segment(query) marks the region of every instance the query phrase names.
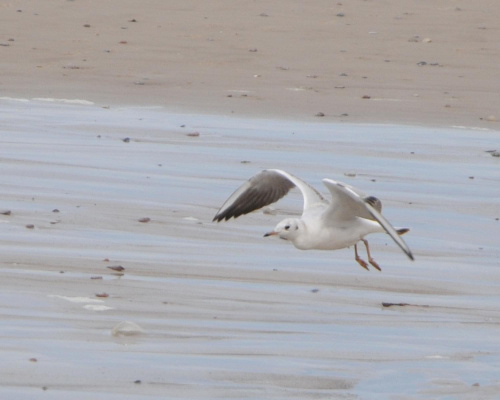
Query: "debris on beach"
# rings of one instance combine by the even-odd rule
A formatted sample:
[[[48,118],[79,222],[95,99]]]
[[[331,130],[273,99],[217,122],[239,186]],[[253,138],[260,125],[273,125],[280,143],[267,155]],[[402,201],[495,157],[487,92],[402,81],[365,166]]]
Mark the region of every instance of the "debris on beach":
[[[500,151],[498,150],[487,150],[486,152],[491,154],[491,156],[496,157],[500,157]]]
[[[386,308],[391,307],[395,307],[393,306],[400,307],[418,307],[427,308],[431,306],[427,305],[422,305],[406,303],[398,303],[382,302],[382,306]]]
[[[142,328],[137,324],[133,322],[129,321],[123,321],[119,323],[111,330],[112,335],[115,336],[132,336],[139,335],[145,333],[144,329]]]
[[[115,265],[117,266],[108,266],[107,268],[117,272],[122,272],[126,269],[120,265]]]
[[[144,218],[141,218],[137,221],[143,223],[147,223],[151,221],[151,218],[147,217],[142,217]]]

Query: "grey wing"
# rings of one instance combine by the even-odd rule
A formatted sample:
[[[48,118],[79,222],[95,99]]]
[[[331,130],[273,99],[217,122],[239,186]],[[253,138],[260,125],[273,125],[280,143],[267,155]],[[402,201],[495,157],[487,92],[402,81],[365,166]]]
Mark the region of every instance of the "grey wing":
[[[264,170],[254,176],[246,182],[229,197],[212,220],[218,222],[232,218],[236,218],[273,203],[284,197],[295,184],[282,175],[277,173],[272,170]]]
[[[325,201],[321,195],[313,188],[305,182],[298,178],[284,171],[276,169],[270,169],[261,171],[246,182],[231,195],[214,217],[213,221],[218,221],[227,220],[231,218],[236,218],[241,215],[246,214],[270,204],[276,202],[287,194],[291,188],[298,187],[303,195],[304,201],[304,210],[318,203],[324,203]]]
[[[378,222],[386,232],[412,261],[414,258],[411,251],[408,246],[400,236],[396,230],[390,223],[381,213],[381,201],[372,196],[366,196],[352,187],[343,183],[328,179],[322,180],[332,195],[332,201],[331,205],[327,211],[329,213],[337,219],[359,217],[374,220]]]
[[[332,200],[327,211],[331,216],[338,220],[346,219],[347,220],[356,217],[360,217],[373,220],[375,219],[365,205],[365,198],[376,210],[381,211],[381,201],[372,196],[367,196],[353,187],[343,183],[329,179],[323,179],[323,182],[330,192],[332,197]]]

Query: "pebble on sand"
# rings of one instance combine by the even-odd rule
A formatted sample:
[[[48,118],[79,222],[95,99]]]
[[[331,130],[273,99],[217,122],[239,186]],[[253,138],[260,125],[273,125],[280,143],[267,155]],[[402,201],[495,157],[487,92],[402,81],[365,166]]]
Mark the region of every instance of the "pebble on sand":
[[[129,321],[123,321],[119,323],[111,330],[112,335],[115,336],[134,336],[139,335],[145,333],[144,329],[142,328],[137,324],[133,322]]]

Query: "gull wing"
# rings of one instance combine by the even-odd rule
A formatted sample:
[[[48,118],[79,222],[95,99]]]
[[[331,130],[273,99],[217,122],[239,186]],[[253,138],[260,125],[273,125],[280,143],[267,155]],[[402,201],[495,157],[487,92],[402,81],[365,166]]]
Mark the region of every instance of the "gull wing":
[[[304,205],[303,210],[305,211],[316,203],[325,203],[325,199],[312,187],[308,184],[300,179],[284,171],[276,169],[268,169],[260,172],[248,180],[229,197],[212,220],[218,222],[232,218],[236,218],[241,215],[246,214],[275,202],[282,198],[288,193],[291,188],[296,187],[301,191],[304,199]]]
[[[355,217],[359,217],[376,221],[378,222],[394,241],[405,253],[410,259],[414,259],[411,251],[408,246],[400,236],[394,227],[381,215],[381,201],[371,195],[367,197],[352,187],[348,185],[329,179],[323,179],[323,182],[330,192],[332,196],[332,203],[326,212],[330,214],[333,219],[349,219]]]

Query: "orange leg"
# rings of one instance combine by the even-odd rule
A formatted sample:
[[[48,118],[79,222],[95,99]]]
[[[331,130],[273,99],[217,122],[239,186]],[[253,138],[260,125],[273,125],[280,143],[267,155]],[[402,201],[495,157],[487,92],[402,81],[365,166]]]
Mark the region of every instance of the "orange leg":
[[[357,249],[357,244],[354,245],[355,256],[355,260],[359,263],[361,267],[366,268],[364,269],[369,270],[368,268],[368,264],[362,259],[359,257]]]
[[[362,239],[362,240],[365,245],[368,257],[368,260],[370,264],[378,270],[381,271],[381,269],[379,266],[371,256],[369,248],[368,241],[364,239]]]

